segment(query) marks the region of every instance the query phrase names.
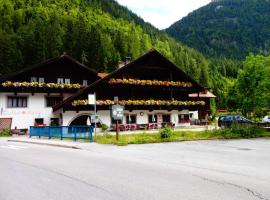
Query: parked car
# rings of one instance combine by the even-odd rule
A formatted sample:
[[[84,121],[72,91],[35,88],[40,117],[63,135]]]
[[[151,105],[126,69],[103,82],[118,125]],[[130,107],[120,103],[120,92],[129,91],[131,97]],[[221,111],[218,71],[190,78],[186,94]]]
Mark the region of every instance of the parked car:
[[[242,124],[240,125],[249,124],[254,124],[256,123],[247,118],[241,115],[223,115],[225,116],[220,116],[218,120],[218,126],[223,127],[231,126],[233,124]]]
[[[262,121],[262,122],[269,123],[270,123],[270,116],[265,116]]]

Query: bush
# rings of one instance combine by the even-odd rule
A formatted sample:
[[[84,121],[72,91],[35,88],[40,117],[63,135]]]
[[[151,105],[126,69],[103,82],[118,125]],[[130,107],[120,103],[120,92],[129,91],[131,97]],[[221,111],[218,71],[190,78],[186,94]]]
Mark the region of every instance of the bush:
[[[160,138],[164,139],[169,138],[173,135],[173,132],[172,128],[168,127],[164,127],[166,128],[162,128],[159,132]]]
[[[107,132],[107,131],[109,127],[105,124],[101,124],[102,133],[103,132]]]
[[[0,137],[6,137],[11,136],[10,131],[6,130],[4,130],[0,132]]]
[[[244,126],[242,125],[238,125],[236,124],[226,128],[219,130],[218,129],[218,134],[222,136],[222,137],[227,139],[234,138],[253,138],[262,136],[264,131],[263,130],[262,128],[256,126],[248,125]]]

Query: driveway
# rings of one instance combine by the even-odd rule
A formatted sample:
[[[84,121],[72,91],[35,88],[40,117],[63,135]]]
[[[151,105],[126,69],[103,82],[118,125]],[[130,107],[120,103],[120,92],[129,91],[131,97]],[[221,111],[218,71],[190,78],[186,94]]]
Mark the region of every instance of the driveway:
[[[270,139],[217,141],[203,141],[141,145],[131,145],[126,147],[92,144],[81,144],[82,149],[74,149],[8,142],[4,139],[0,139],[0,200],[109,200],[113,199],[122,200],[167,200],[244,200],[257,199],[270,200]]]

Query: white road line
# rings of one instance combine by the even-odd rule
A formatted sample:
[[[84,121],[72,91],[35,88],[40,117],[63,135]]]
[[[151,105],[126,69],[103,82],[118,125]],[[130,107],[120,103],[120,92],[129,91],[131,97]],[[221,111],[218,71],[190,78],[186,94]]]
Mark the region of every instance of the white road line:
[[[19,150],[28,148],[28,147],[13,145],[3,145],[1,146],[0,147],[3,148],[11,149],[15,150]]]

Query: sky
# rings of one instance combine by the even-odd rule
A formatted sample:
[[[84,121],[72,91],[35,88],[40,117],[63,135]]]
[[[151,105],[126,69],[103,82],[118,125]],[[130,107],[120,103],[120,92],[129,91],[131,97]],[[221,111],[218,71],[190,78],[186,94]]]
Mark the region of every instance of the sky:
[[[163,29],[168,27],[175,22],[179,20],[185,16],[189,13],[209,3],[212,0],[117,0],[120,4],[127,7],[139,16],[143,18],[147,22],[149,22],[156,27],[160,29]]]

